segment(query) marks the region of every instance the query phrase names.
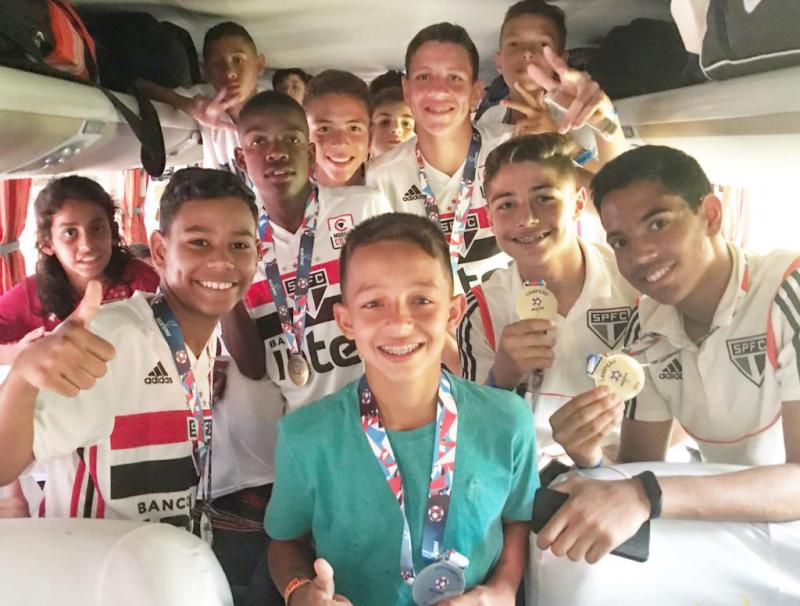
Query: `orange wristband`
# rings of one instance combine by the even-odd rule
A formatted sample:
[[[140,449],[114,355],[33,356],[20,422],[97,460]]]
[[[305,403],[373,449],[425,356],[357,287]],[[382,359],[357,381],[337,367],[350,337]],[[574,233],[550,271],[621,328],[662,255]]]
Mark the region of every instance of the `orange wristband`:
[[[287,583],[283,591],[283,595],[284,601],[288,604],[291,596],[295,590],[296,591],[300,587],[311,582],[311,580],[307,578],[301,577],[294,577]]]

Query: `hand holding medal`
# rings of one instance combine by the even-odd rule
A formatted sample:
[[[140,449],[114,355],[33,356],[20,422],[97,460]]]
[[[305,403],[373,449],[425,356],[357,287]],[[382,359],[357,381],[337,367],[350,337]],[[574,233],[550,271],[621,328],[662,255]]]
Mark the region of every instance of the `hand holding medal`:
[[[612,353],[608,354],[590,354],[587,358],[587,374],[592,377],[598,386],[604,385],[624,401],[630,400],[638,395],[644,387],[645,377],[644,370],[641,364],[632,357],[623,353]]]

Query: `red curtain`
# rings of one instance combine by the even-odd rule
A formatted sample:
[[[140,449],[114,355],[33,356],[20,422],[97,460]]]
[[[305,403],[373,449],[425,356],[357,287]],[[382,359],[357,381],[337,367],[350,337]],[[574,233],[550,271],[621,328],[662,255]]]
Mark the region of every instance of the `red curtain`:
[[[31,188],[31,179],[18,179],[0,181],[0,295],[17,283],[23,280],[26,274],[24,257],[19,249],[18,239],[23,230],[29,203]]]
[[[144,208],[148,179],[146,173],[140,168],[125,171],[125,179],[124,198],[122,204],[122,236],[126,244],[147,243],[147,235],[144,220]]]

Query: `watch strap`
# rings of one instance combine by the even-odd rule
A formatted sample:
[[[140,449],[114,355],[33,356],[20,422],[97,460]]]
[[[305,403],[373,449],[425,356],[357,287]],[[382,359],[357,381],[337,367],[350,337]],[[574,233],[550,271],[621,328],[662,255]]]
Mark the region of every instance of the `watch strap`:
[[[662,490],[655,474],[651,471],[646,471],[633,476],[640,481],[647,497],[650,503],[650,514],[649,519],[656,519],[661,516],[662,504]]]

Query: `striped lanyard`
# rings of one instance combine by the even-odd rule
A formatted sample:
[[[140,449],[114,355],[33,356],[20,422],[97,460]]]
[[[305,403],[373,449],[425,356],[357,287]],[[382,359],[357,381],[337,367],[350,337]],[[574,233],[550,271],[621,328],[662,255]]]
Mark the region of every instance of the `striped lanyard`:
[[[458,418],[457,408],[448,378],[441,374],[438,397],[436,429],[437,435],[433,456],[425,520],[423,530],[422,555],[427,564],[437,560],[443,552],[442,547],[446,523],[449,509],[456,453]],[[406,583],[412,584],[415,577],[410,530],[404,507],[404,498],[401,474],[379,412],[378,407],[364,375],[358,387],[361,423],[372,451],[380,465],[389,486],[399,505],[404,524],[401,546],[401,576]]]
[[[481,147],[481,134],[473,127],[471,140],[461,179],[458,195],[458,202],[455,212],[449,242],[450,259],[452,271],[455,273],[459,258],[464,249],[464,234],[467,222],[467,218],[471,203],[477,164],[477,160]],[[444,231],[444,227],[441,222],[437,202],[425,172],[423,156],[418,141],[415,149],[421,190],[425,196],[425,210],[427,218],[438,225]]]
[[[304,217],[300,227],[302,233],[299,246],[292,312],[290,312],[287,302],[287,295],[282,284],[270,219],[266,213],[262,212],[259,218],[258,225],[261,244],[261,252],[268,284],[275,303],[288,349],[290,354],[300,354],[307,315],[308,293],[315,235],[319,209],[319,197],[318,188],[313,185],[305,205]]]
[[[201,481],[201,494],[207,494],[208,487],[204,485],[205,468],[209,458],[211,443],[211,437],[205,435],[205,426],[204,403],[199,391],[191,365],[180,326],[163,293],[159,291],[150,302],[155,320],[170,349],[177,368],[187,404],[190,409],[196,425],[196,438],[193,442],[193,458],[198,476]],[[209,389],[211,389],[214,358],[208,345],[206,351],[210,361],[209,370]]]

